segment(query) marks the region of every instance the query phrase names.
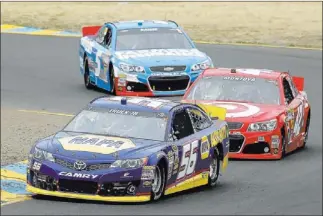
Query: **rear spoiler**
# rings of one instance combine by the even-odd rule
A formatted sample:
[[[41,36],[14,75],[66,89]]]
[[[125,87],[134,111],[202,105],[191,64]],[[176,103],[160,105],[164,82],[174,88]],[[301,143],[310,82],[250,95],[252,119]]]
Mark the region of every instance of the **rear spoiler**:
[[[292,79],[295,85],[298,90],[299,91],[303,91],[304,89],[304,77],[300,77],[292,76]]]
[[[97,35],[96,34],[99,30],[101,27],[102,26],[86,26],[82,27],[82,34],[83,38],[85,36]]]
[[[226,116],[227,110],[224,108],[213,105],[198,103],[200,104],[195,104],[197,105],[202,109],[213,119],[219,119],[224,121]]]

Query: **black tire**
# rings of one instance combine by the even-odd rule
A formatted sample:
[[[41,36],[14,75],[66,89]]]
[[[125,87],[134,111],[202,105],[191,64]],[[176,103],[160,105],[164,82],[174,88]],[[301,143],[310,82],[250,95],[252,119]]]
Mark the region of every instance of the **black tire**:
[[[310,122],[310,113],[309,113],[306,121],[305,134],[304,145],[299,148],[305,148],[307,143],[309,130]]]
[[[155,171],[155,175],[154,179],[152,183],[151,196],[151,201],[155,201],[161,198],[164,194],[166,183],[166,176],[165,167],[161,164],[159,163],[156,167]],[[153,187],[155,187],[154,184],[156,184],[156,188]]]
[[[84,84],[87,89],[93,89],[94,87],[94,86],[90,81],[89,70],[88,61],[88,57],[85,57],[83,66],[84,70]]]
[[[220,163],[219,150],[216,148],[215,147],[214,155],[212,159],[211,158],[210,166],[210,170],[208,178],[208,186],[211,187],[215,187],[218,181],[219,174],[220,170]]]
[[[281,141],[282,145],[281,149],[282,147],[281,151],[282,149],[282,155],[280,159],[284,158],[286,155],[286,141],[285,134],[282,134],[282,135]]]
[[[111,65],[110,72],[109,77],[110,75],[110,92],[112,95],[116,95],[115,83],[114,78],[115,80],[114,71],[113,65]]]

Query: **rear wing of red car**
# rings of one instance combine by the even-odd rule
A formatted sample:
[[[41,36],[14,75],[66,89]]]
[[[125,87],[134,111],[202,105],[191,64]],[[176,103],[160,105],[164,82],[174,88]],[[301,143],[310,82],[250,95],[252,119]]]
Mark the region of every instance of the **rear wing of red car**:
[[[85,36],[96,35],[99,30],[101,27],[102,26],[85,26],[83,27],[82,28],[82,34],[83,38]]]
[[[300,77],[292,76],[292,79],[295,85],[298,90],[299,91],[303,91],[304,89],[304,77]]]

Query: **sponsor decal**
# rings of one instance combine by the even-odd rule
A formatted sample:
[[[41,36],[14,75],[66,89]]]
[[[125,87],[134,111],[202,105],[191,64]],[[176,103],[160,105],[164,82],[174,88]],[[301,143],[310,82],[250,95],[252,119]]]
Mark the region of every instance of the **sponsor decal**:
[[[201,159],[203,160],[208,158],[209,157],[210,147],[209,141],[207,137],[205,136],[203,137],[202,137],[200,149],[201,155]]]
[[[274,150],[274,154],[278,154],[278,148],[275,148]]]
[[[205,55],[196,49],[152,49],[150,50],[146,50],[126,51],[119,51],[115,53],[116,57],[121,60],[123,60],[131,58],[142,58],[146,57],[163,56],[178,56],[197,57],[205,57]]]
[[[188,74],[185,72],[153,72],[152,75],[155,76],[162,76],[160,77],[167,76],[173,76],[171,77],[175,76],[179,76],[186,75]]]
[[[231,102],[227,102],[223,103],[219,102],[220,103],[216,103],[216,106],[221,107],[227,109],[228,113],[227,111],[226,117],[233,118],[244,117],[248,117],[257,114],[260,110],[260,108],[256,106],[245,103]],[[236,109],[240,109],[243,111],[234,112],[234,110],[238,110]]]
[[[222,127],[218,130],[212,133],[211,136],[211,146],[213,147],[217,145],[217,144],[221,142],[226,138],[228,137],[229,132],[227,128],[227,127],[223,126],[225,127]]]
[[[117,114],[128,115],[136,116],[140,113],[138,112],[126,110],[114,109],[113,109],[107,109],[106,112],[111,113]]]
[[[61,176],[70,177],[76,178],[89,179],[95,179],[99,176],[97,175],[90,174],[78,173],[65,172],[61,172],[57,175]]]
[[[106,154],[112,154],[122,150],[127,149],[133,148],[136,146],[135,145],[131,140],[123,138],[117,137],[110,137],[94,135],[82,135],[78,136],[66,137],[58,139],[62,146],[65,150],[74,151],[82,151],[95,153]]]
[[[144,166],[142,170],[141,180],[153,180],[154,176],[155,167],[153,166]]]
[[[152,185],[152,181],[144,181],[143,184],[144,187],[151,187]]]
[[[141,29],[140,30],[140,31],[145,32],[159,31],[158,30],[157,28],[143,28]]]
[[[239,77],[229,76],[227,77],[227,76],[222,78],[225,80],[238,81],[254,82],[257,80],[255,78],[243,77]]]
[[[202,172],[202,177],[203,179],[208,178],[208,176],[209,172]]]
[[[133,176],[131,176],[129,172],[125,172],[121,177],[122,178],[133,178]]]
[[[127,100],[127,103],[133,104],[141,106],[149,107],[154,109],[158,109],[165,105],[170,103],[170,101],[169,100],[157,99],[158,98],[154,99],[132,97]],[[108,100],[117,101],[121,101],[122,97],[123,98],[125,97],[117,96],[116,97],[112,97],[105,99]]]

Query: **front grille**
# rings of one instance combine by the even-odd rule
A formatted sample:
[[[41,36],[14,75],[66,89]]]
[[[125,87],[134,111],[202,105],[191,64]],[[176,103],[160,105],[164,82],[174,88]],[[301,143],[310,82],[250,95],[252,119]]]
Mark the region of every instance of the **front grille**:
[[[227,122],[228,124],[229,130],[236,130],[241,128],[243,124],[240,122]]]
[[[229,149],[230,152],[238,152],[241,148],[243,144],[244,140],[244,137],[241,135],[229,135],[230,146]]]
[[[77,193],[90,194],[96,194],[98,187],[98,186],[97,182],[88,181],[74,180],[60,179],[59,182],[59,190],[65,192]]]
[[[101,170],[110,168],[111,163],[102,163],[100,164],[94,164],[87,166],[84,170],[84,171],[88,171]],[[55,157],[55,162],[60,165],[73,170],[76,170],[73,163],[62,159],[56,158]]]
[[[183,76],[165,77],[159,77],[153,76],[148,78],[150,86],[153,91],[171,91],[184,90],[188,87],[189,81],[190,80],[189,76]]]
[[[180,65],[182,66],[156,66],[150,67],[150,70],[153,72],[175,72],[184,71],[186,70],[186,66],[184,65]]]
[[[270,149],[270,147],[268,143],[264,142],[259,142],[257,143],[245,145],[244,150],[243,148],[243,153],[246,154],[261,154],[266,153],[264,150],[267,146],[268,149]],[[270,152],[267,152],[267,154],[268,153]]]

